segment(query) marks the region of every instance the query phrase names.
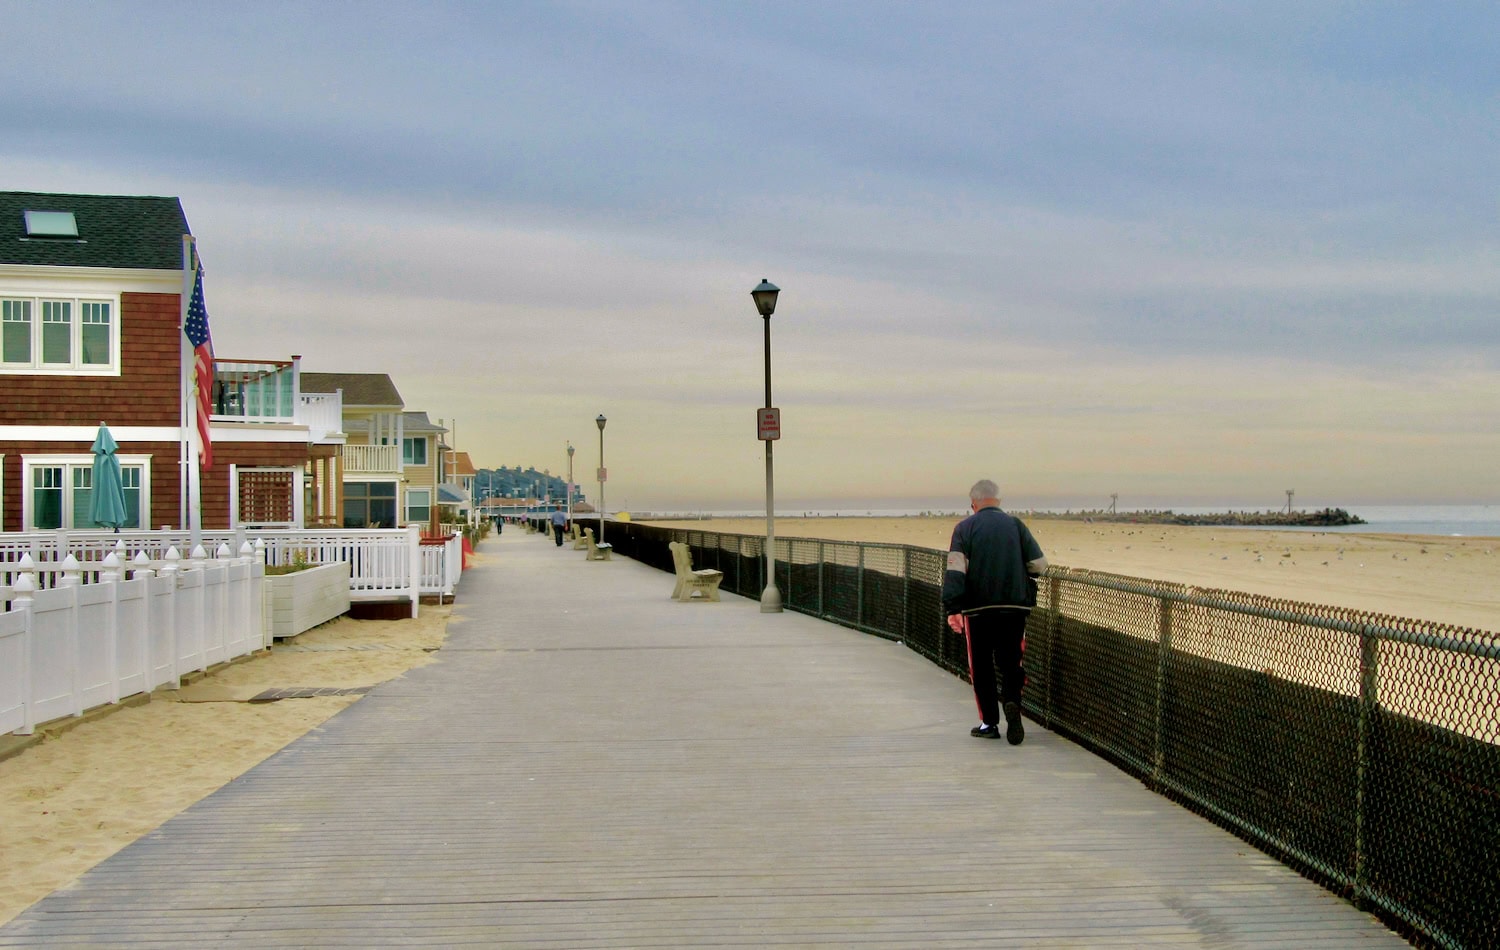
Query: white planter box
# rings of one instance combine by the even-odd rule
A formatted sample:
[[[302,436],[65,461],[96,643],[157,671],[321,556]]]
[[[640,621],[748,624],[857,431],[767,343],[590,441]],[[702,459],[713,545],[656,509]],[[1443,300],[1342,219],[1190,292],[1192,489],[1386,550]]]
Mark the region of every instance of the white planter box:
[[[267,608],[272,638],[285,639],[346,613],[350,609],[349,566],[348,562],[337,562],[283,575],[265,577]]]

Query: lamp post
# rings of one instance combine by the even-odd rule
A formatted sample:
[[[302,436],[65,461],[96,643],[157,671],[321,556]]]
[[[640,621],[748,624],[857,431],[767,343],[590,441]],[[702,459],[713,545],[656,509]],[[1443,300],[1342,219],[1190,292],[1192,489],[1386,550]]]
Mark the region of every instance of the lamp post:
[[[765,444],[766,480],[766,585],[760,598],[760,612],[765,613],[782,612],[782,597],[775,580],[774,518],[773,441],[779,438],[779,411],[773,408],[771,382],[771,344],[770,319],[776,307],[779,288],[764,279],[751,293],[756,307],[764,322],[765,404],[758,414],[758,438]]]
[[[600,521],[599,530],[599,543],[604,543],[605,525],[605,483],[607,479],[607,471],[604,464],[604,431],[607,420],[602,413],[595,419],[599,432],[599,466],[597,474],[597,479],[600,489],[599,517]]]
[[[567,509],[567,517],[570,528],[573,518],[573,497],[574,493],[573,482],[573,460],[575,449],[569,441],[566,451],[568,458],[567,493],[566,505]]]

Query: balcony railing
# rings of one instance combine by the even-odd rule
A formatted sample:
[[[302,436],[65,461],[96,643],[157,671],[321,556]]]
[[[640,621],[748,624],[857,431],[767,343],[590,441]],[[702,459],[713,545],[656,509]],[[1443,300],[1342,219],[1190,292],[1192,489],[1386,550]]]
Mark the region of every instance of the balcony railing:
[[[229,421],[295,422],[298,404],[297,361],[246,361],[216,358],[212,403],[213,418]]]
[[[300,408],[297,421],[308,426],[312,443],[326,442],[331,434],[342,433],[342,390],[331,394],[315,393],[300,393]]]
[[[400,458],[401,445],[345,445],[342,450],[343,469],[345,474],[394,474],[400,471]]]

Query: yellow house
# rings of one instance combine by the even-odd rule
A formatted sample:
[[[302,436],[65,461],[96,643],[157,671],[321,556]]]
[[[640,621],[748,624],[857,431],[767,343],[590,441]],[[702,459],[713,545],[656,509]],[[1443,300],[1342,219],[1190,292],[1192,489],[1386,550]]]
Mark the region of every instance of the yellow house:
[[[425,413],[404,411],[404,401],[388,374],[302,372],[301,383],[303,393],[341,393],[345,443],[341,449],[341,469],[334,509],[342,512],[342,527],[399,527],[409,523],[428,524],[441,477],[441,435],[447,430],[430,422]]]

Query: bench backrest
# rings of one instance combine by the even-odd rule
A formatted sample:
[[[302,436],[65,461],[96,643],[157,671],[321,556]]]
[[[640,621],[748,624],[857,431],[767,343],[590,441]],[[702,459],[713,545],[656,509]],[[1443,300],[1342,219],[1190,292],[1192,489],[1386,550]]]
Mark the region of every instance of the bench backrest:
[[[691,552],[686,544],[674,541],[669,543],[669,547],[672,552],[675,572],[679,575],[691,574]]]

